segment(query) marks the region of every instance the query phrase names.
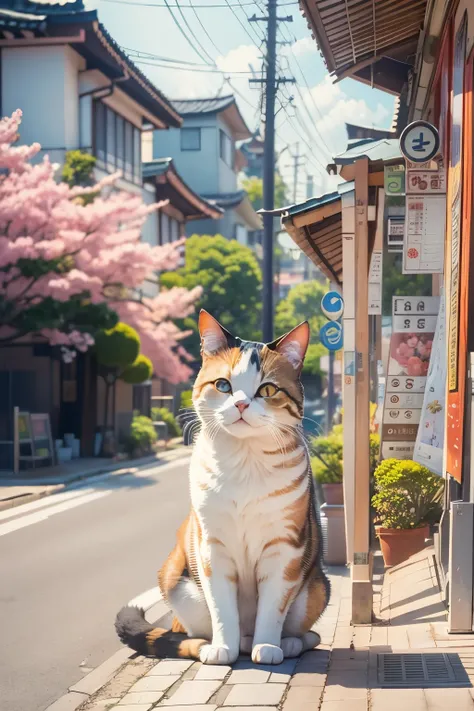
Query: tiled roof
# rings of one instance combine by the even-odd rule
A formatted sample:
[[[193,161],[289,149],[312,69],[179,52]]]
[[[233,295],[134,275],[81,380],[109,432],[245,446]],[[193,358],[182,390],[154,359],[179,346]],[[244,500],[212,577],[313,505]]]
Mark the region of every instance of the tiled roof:
[[[235,103],[235,99],[233,95],[226,95],[228,96],[215,97],[200,99],[173,100],[172,103],[176,110],[182,115],[210,113],[218,113],[224,110],[234,103]]]
[[[221,193],[207,194],[204,196],[208,201],[217,205],[223,209],[230,209],[236,207],[243,201],[247,194],[246,194],[245,190],[241,190],[231,193]]]

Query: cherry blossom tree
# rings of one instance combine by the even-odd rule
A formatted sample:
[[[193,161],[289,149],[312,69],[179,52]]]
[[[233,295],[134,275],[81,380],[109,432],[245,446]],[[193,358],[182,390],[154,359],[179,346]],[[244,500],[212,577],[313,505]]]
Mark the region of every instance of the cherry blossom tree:
[[[185,362],[190,358],[179,342],[185,335],[172,321],[190,315],[201,292],[200,287],[190,290],[175,288],[161,292],[153,298],[140,297],[140,287],[145,281],[156,280],[158,272],[175,268],[179,260],[178,248],[181,242],[155,248],[140,240],[141,231],[148,214],[166,203],[146,206],[140,198],[113,188],[119,174],[110,176],[92,187],[72,187],[55,179],[56,167],[45,156],[41,161],[31,162],[40,150],[39,144],[16,146],[22,113],[18,109],[11,117],[0,120],[0,345],[28,338],[41,338],[70,350],[86,351],[94,342],[94,333],[101,329],[113,327],[120,319],[136,329],[140,335],[143,353],[151,359],[156,374],[172,382],[184,381],[191,372]],[[92,194],[97,195],[92,202],[85,199]]]

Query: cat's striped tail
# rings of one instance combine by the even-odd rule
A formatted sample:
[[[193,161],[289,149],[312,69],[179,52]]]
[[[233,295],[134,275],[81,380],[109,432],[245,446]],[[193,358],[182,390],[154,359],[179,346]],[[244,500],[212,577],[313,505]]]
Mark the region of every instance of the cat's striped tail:
[[[203,645],[209,644],[209,640],[190,638],[184,633],[154,627],[146,620],[144,610],[138,607],[126,606],[121,609],[117,615],[115,625],[118,636],[122,642],[141,654],[161,658],[174,658],[199,659],[200,650]]]

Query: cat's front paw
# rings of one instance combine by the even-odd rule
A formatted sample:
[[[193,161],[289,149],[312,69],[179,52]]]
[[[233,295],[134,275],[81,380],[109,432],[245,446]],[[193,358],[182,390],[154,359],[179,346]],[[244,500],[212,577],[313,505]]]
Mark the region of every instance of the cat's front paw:
[[[251,657],[253,662],[259,664],[273,664],[277,665],[282,663],[284,657],[282,649],[276,645],[266,644],[258,644],[253,647]]]
[[[223,665],[230,664],[236,661],[240,650],[235,651],[231,650],[226,646],[219,646],[210,644],[202,646],[200,652],[200,661],[204,664],[218,664]]]

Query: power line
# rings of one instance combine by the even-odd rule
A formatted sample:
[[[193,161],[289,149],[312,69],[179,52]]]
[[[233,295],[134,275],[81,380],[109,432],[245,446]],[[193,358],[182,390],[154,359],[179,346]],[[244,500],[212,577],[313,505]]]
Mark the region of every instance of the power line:
[[[181,8],[179,1],[175,0],[176,7],[178,10],[183,21],[185,25],[188,29],[191,36],[202,51],[208,58],[210,60],[211,64],[215,65],[215,61],[213,57],[209,54],[200,41],[194,32],[191,26],[187,20]]]
[[[256,43],[255,39],[250,33],[246,26],[241,20],[237,13],[234,9],[234,5],[233,5],[227,0],[226,0],[226,4],[242,28],[249,38],[252,43],[256,46],[260,53],[264,56],[260,48]],[[243,8],[243,4],[239,3],[239,7]],[[255,33],[257,40],[261,39]]]
[[[241,2],[243,3],[229,4],[211,4],[181,5],[182,9],[192,9],[194,8],[199,9],[203,8],[212,9],[234,7],[241,7],[257,5],[257,2]],[[103,2],[107,2],[117,4],[131,5],[136,7],[168,8],[166,4],[143,2],[136,2],[133,0],[102,0]],[[295,1],[291,2],[281,3],[280,6],[295,6],[300,4]]]
[[[305,86],[309,94],[312,103],[316,112],[323,122],[324,119],[320,109],[317,104],[313,95],[306,76],[300,63],[293,49],[292,44],[297,42],[297,38],[288,31],[286,36],[290,42],[289,46],[291,54],[296,64]],[[326,142],[314,122],[313,116],[311,118],[311,122],[316,132],[319,136],[323,144],[327,146]],[[305,102],[300,91],[300,96],[301,100],[309,114],[310,115]],[[284,27],[285,31],[288,28]]]
[[[192,8],[194,14],[199,24],[213,47],[218,53],[219,55],[223,55],[223,53],[215,43],[206,28],[204,24],[201,20],[197,11],[191,0],[190,0],[190,4]]]
[[[194,62],[165,57],[151,53],[122,46],[121,45],[121,49],[125,52],[129,54],[130,58],[135,59],[150,59],[175,64],[180,64],[189,66],[194,67],[208,67],[209,65],[201,63]]]
[[[166,8],[167,8],[173,20],[179,31],[186,41],[205,64],[210,64],[201,55],[198,50],[181,26],[178,20],[177,20],[169,3],[168,0],[164,0]]]
[[[199,73],[220,74],[225,76],[228,74],[233,76],[236,75],[253,76],[253,72],[225,72],[221,69],[211,67],[211,66],[203,68],[188,66],[171,66],[168,64],[163,63],[159,61],[149,61],[131,56],[136,64],[166,68],[169,70],[178,70]]]

